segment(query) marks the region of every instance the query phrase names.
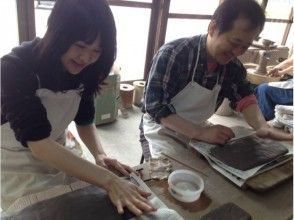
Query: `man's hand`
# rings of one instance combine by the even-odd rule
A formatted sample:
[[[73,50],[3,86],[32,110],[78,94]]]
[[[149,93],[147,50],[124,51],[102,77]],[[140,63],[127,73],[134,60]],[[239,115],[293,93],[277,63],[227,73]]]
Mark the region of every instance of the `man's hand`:
[[[101,155],[96,156],[96,164],[102,166],[107,169],[108,169],[115,173],[119,173],[124,175],[128,177],[131,172],[135,172],[137,175],[137,172],[135,171],[129,166],[121,163],[115,159],[110,158],[108,157],[104,154],[99,154]]]
[[[227,127],[220,125],[213,125],[213,126],[205,128],[203,128],[203,130],[201,133],[199,140],[209,143],[214,144],[224,144],[229,140],[235,136],[235,135],[231,129]]]
[[[262,138],[268,138],[276,140],[285,141],[289,141],[293,140],[293,134],[287,133],[284,131],[280,129],[275,128],[268,126],[264,126],[262,127],[256,131],[256,135]]]

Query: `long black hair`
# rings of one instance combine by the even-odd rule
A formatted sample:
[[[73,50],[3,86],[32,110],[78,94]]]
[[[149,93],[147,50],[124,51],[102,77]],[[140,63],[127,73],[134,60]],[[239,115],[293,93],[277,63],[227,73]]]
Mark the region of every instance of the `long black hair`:
[[[50,69],[50,66],[61,64],[61,56],[68,50],[71,45],[78,41],[82,41],[89,44],[93,43],[99,35],[100,36],[102,53],[98,60],[94,63],[88,66],[78,74],[85,89],[84,91],[90,94],[98,92],[103,81],[108,75],[116,57],[116,29],[113,15],[109,6],[105,0],[57,0],[48,19],[47,30],[39,45],[40,64]],[[52,77],[58,78],[58,74]]]
[[[264,12],[260,5],[254,0],[225,0],[224,2],[220,4],[213,14],[212,18],[216,23],[219,29],[219,34],[229,31],[232,29],[234,22],[237,19],[241,16],[249,20],[250,22],[250,29],[252,30],[259,27],[261,31],[264,28],[265,18]]]

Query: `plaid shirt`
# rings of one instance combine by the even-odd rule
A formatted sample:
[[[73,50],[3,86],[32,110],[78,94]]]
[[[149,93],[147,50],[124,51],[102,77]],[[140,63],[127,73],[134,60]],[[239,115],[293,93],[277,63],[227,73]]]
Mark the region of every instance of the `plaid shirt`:
[[[177,112],[171,103],[171,99],[182,90],[191,80],[196,62],[197,52],[199,45],[200,47],[200,53],[194,81],[211,91],[217,82],[221,85],[221,89],[217,99],[216,110],[226,96],[231,102],[231,107],[235,110],[238,101],[247,96],[253,94],[250,84],[246,79],[246,70],[238,59],[234,59],[225,65],[217,65],[213,71],[208,71],[206,44],[207,35],[200,35],[189,38],[182,38],[163,45],[156,54],[153,60],[146,88],[145,87],[144,97],[143,112],[146,112],[158,122],[160,118],[164,117]]]

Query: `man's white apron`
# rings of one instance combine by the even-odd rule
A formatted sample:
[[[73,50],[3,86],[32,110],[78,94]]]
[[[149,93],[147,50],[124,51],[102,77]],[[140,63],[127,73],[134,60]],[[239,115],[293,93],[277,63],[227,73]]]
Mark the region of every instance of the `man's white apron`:
[[[197,53],[196,63],[194,67],[193,74],[191,82],[188,83],[184,89],[179,92],[176,96],[172,98],[171,103],[174,107],[178,115],[183,118],[196,124],[204,124],[207,119],[211,117],[214,113],[216,105],[218,95],[221,87],[218,83],[218,79],[214,88],[211,90],[204,88],[194,81],[194,77],[196,73],[196,68],[198,64],[200,52],[200,48],[201,40],[200,40]],[[143,117],[143,124],[144,134],[146,138],[149,143],[150,150],[152,157],[159,157],[161,152],[163,152],[167,150],[176,152],[176,149],[181,145],[177,142],[171,138],[160,134],[157,132],[161,129],[165,127],[164,126],[155,122],[146,112]],[[218,77],[219,80],[219,74]]]

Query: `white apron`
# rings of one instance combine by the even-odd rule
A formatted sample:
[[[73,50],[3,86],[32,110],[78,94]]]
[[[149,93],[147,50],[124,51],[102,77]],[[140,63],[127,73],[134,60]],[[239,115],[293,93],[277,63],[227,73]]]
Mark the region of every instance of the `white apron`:
[[[200,40],[197,54],[196,63],[193,72],[192,80],[187,84],[183,90],[179,92],[176,96],[172,98],[171,103],[174,107],[178,115],[183,118],[194,123],[199,125],[203,125],[207,119],[211,117],[214,113],[216,105],[218,95],[221,87],[218,83],[218,79],[214,88],[211,90],[204,88],[194,81],[194,78],[199,59],[201,39]],[[157,132],[161,129],[165,127],[164,126],[155,122],[146,112],[143,116],[143,125],[144,133],[145,137],[149,143],[150,151],[152,157],[160,157],[161,152],[168,151],[176,152],[177,147],[183,147],[177,142],[171,138],[160,134]],[[219,80],[219,74],[218,77]]]
[[[50,198],[64,193],[69,191],[67,185],[77,181],[77,179],[68,176],[63,172],[35,158],[32,154],[29,148],[25,148],[15,138],[14,132],[10,127],[9,122],[1,126],[1,134],[2,138],[1,145],[1,208],[7,213],[12,213],[21,209],[35,202]],[[81,98],[79,94],[83,89],[73,90],[69,90],[65,92],[54,92],[47,89],[41,88],[39,78],[39,88],[36,92],[36,96],[40,98],[42,103],[46,110],[48,119],[52,128],[50,138],[64,145],[65,141],[65,130],[69,124],[74,118],[78,110]]]

